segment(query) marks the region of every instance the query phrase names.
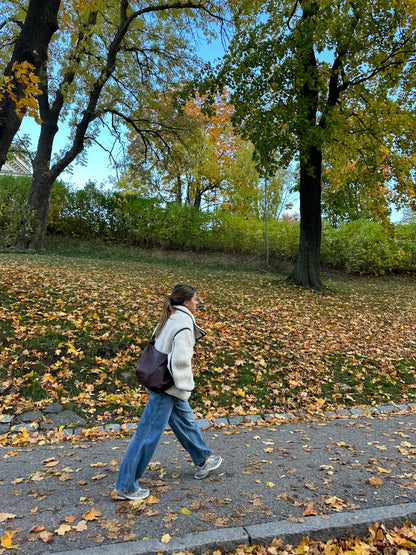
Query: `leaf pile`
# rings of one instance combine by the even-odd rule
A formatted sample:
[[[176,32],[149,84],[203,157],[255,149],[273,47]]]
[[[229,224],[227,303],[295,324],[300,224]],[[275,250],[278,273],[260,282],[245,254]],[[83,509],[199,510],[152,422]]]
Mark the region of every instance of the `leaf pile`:
[[[194,365],[197,385],[192,401],[197,417],[215,417],[223,415],[260,414],[297,410],[319,413],[325,410],[349,406],[412,402],[416,400],[416,305],[413,280],[409,278],[374,278],[371,282],[358,278],[333,278],[330,294],[322,295],[275,280],[275,276],[255,273],[219,271],[196,264],[192,268],[135,261],[66,258],[55,256],[21,256],[13,254],[4,256],[0,269],[0,375],[3,413],[17,413],[56,402],[77,410],[97,422],[126,420],[141,413],[147,397],[146,391],[137,384],[134,373],[135,363],[158,321],[164,296],[179,282],[188,282],[196,287],[200,300],[196,321],[208,332],[206,338],[195,348]]]
[[[251,546],[241,545],[232,553],[218,550],[211,553],[214,555],[321,555],[368,555],[375,553],[389,555],[395,554],[400,555],[408,555],[416,552],[416,528],[411,522],[407,522],[400,528],[396,527],[392,530],[387,530],[384,526],[377,523],[370,527],[366,538],[361,538],[351,535],[339,539],[335,538],[331,539],[326,542],[320,541],[313,541],[306,537],[297,546],[285,545],[281,539],[274,539],[269,546]],[[188,552],[179,552],[174,555],[193,555]]]

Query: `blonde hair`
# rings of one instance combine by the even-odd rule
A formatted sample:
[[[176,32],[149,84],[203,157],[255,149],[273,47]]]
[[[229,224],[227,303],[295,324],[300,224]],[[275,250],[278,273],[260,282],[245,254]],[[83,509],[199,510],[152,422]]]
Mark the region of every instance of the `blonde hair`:
[[[162,311],[158,325],[155,331],[155,337],[159,336],[161,332],[169,318],[175,311],[174,307],[178,305],[183,305],[186,300],[191,300],[194,295],[196,291],[192,286],[188,285],[178,284],[173,289],[171,295],[166,297],[163,304]]]

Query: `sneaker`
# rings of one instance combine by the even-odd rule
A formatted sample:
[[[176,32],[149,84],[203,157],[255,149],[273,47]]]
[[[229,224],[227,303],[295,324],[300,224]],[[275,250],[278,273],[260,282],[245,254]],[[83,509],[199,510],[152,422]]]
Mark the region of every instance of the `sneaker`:
[[[117,490],[114,490],[114,492],[117,496],[117,500],[135,500],[144,499],[148,497],[150,493],[149,489],[144,489],[139,487],[136,491],[132,493],[128,493]]]
[[[196,471],[194,475],[195,479],[202,479],[206,477],[211,471],[216,469],[220,466],[222,462],[222,458],[217,455],[215,456],[211,456],[205,461],[203,465],[199,466],[196,466]]]

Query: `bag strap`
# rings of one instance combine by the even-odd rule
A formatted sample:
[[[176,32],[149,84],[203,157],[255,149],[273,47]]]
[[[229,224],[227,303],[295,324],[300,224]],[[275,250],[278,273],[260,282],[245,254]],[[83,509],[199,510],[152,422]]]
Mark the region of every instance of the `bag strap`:
[[[175,333],[172,339],[173,341],[177,335],[181,332],[185,330],[193,331],[190,329],[192,328],[184,327],[183,327]],[[156,341],[155,335],[153,334],[149,342],[150,343],[155,344],[155,339]]]
[[[177,335],[181,332],[185,330],[188,330],[192,332],[193,331],[189,328],[187,327],[183,327],[185,328],[182,328],[175,333],[172,339],[173,341]]]

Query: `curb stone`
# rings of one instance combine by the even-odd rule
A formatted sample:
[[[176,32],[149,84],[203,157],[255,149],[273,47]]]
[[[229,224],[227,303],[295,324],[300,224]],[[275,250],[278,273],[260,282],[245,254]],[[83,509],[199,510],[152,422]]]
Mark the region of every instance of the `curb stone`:
[[[335,537],[341,537],[350,532],[358,537],[365,537],[368,532],[368,528],[376,523],[382,524],[388,529],[403,525],[408,520],[413,521],[416,516],[416,503],[411,503],[405,506],[392,506],[361,510],[348,513],[331,514],[325,519],[319,516],[309,517],[302,523],[293,523],[287,520],[273,521],[265,524],[206,531],[195,534],[188,534],[182,537],[173,537],[167,545],[157,540],[144,540],[119,543],[90,548],[56,552],[52,555],[76,555],[81,553],[85,555],[111,555],[115,552],[119,555],[168,555],[180,551],[188,551],[196,555],[201,555],[205,552],[217,549],[232,551],[242,544],[255,545],[266,545],[272,542],[274,538],[283,540],[284,544],[292,545],[300,542],[305,537],[317,541],[326,541]]]
[[[62,427],[66,436],[81,435],[86,428],[86,420],[70,410],[64,410],[63,406],[57,403],[53,403],[41,411],[29,411],[20,415],[0,414],[0,434],[18,433],[22,430],[28,432],[47,432]],[[206,418],[195,420],[200,429],[206,429],[212,427],[235,426],[265,422],[270,423],[280,423],[293,421],[307,414],[301,413],[276,413],[264,415],[250,415],[227,417],[221,417],[212,421]],[[356,407],[349,409],[341,409],[325,411],[315,415],[326,418],[338,418],[356,416],[364,416],[387,415],[395,412],[410,411],[416,411],[416,403],[409,404],[387,405],[365,408]],[[130,433],[134,433],[138,422],[129,422],[122,425],[118,423],[90,426],[109,433],[121,433],[122,427]],[[166,431],[171,430],[168,425]]]

